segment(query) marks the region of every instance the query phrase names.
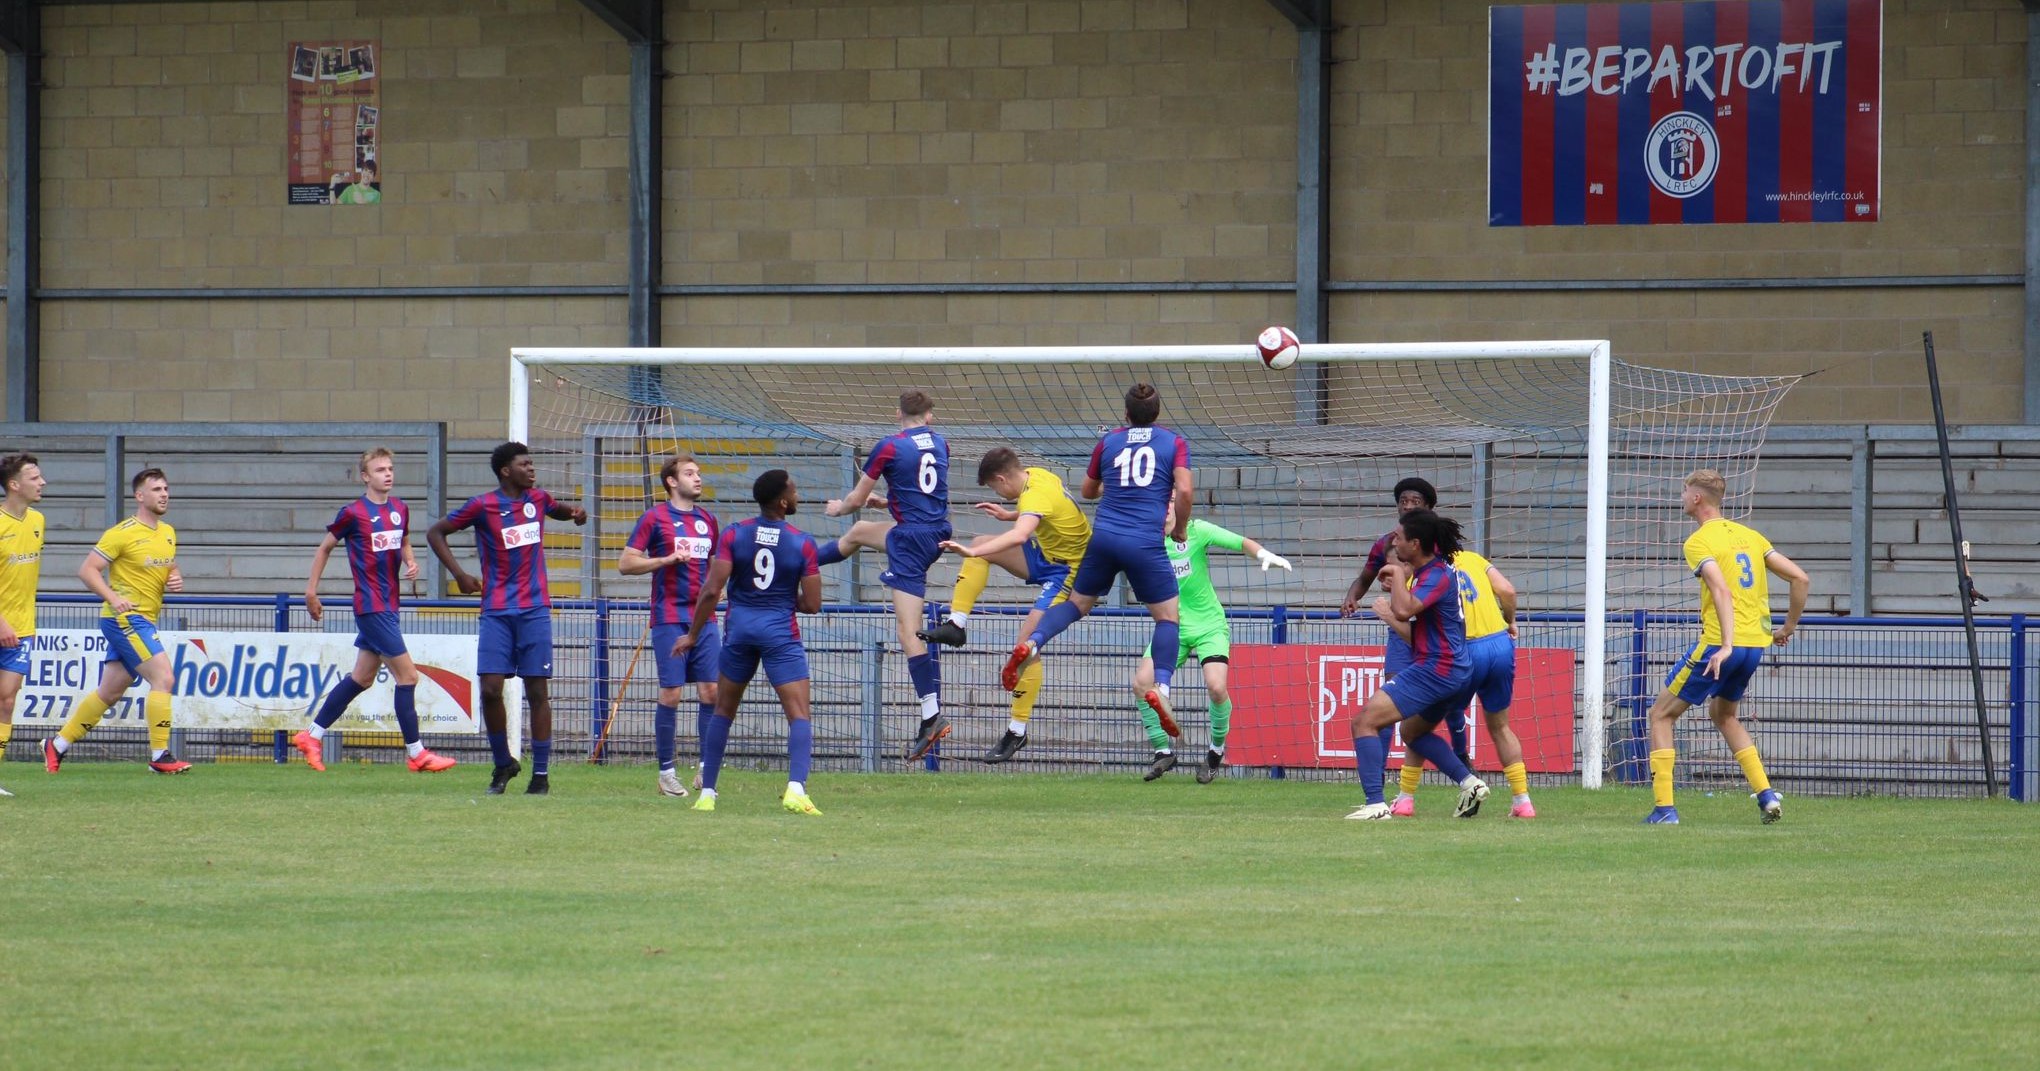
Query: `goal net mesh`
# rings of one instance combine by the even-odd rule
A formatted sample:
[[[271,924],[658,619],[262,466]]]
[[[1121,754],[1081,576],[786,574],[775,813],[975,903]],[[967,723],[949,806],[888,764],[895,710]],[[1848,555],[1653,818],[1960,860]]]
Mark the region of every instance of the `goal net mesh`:
[[[961,540],[1007,527],[971,507],[994,497],[975,482],[979,457],[1002,444],[1078,489],[1099,433],[1124,423],[1122,395],[1136,381],[1155,384],[1164,403],[1160,422],[1190,440],[1198,516],[1260,542],[1296,566],[1264,573],[1244,554],[1212,549],[1209,575],[1231,618],[1232,771],[1352,774],[1348,717],[1378,684],[1385,629],[1369,612],[1338,614],[1370,544],[1394,524],[1393,485],[1415,475],[1437,486],[1439,512],[1455,519],[1520,592],[1519,677],[1509,715],[1533,775],[1577,777],[1582,729],[1595,717],[1606,727],[1605,772],[1621,780],[1639,777],[1641,712],[1675,650],[1635,652],[1629,631],[1611,627],[1604,651],[1584,650],[1590,364],[1583,358],[1518,355],[1315,361],[1273,373],[1242,348],[1236,361],[1169,360],[1103,346],[1075,361],[1001,360],[994,349],[939,362],[844,363],[823,350],[748,363],[693,359],[678,351],[602,351],[606,364],[525,357],[528,432],[545,487],[590,509],[587,528],[553,525],[546,540],[556,596],[606,599],[606,635],[563,639],[602,647],[555,684],[561,738],[624,760],[650,754],[656,675],[648,643],[647,578],[619,576],[616,559],[638,516],[662,496],[657,471],[676,451],[695,455],[708,483],[703,503],[725,524],[753,515],[751,481],[768,468],[792,471],[803,503],[792,523],[825,542],[850,522],[823,516],[821,504],[852,486],[867,450],[894,430],[899,393],[921,388],[935,399],[934,426],[950,444],[951,520]],[[1611,621],[1638,610],[1694,610],[1697,600],[1680,548],[1689,526],[1677,503],[1685,475],[1712,467],[1728,480],[1727,514],[1744,513],[1768,422],[1797,377],[1732,377],[1613,363],[1611,375],[1606,603]],[[824,570],[826,610],[801,622],[813,669],[817,757],[823,768],[896,769],[919,713],[880,576],[883,556],[869,552]],[[1129,682],[1152,626],[1123,585],[1051,647],[1026,749],[1007,770],[1146,766],[1151,755]],[[969,767],[1007,729],[1009,699],[996,678],[1036,589],[995,569],[964,648],[941,651],[943,707],[958,729],[942,746],[941,768]],[[770,687],[748,693],[731,746],[733,761],[778,768],[785,729]],[[1204,684],[1194,661],[1176,673],[1186,770],[1209,741]],[[1600,710],[1580,710],[1586,660],[1607,665],[1606,699]],[[930,607],[946,605],[958,559],[948,556],[929,576]],[[1710,734],[1690,733],[1681,746],[1698,764],[1728,760]],[[1471,746],[1478,770],[1499,767],[1478,706]],[[692,715],[682,716],[683,751],[691,744]]]

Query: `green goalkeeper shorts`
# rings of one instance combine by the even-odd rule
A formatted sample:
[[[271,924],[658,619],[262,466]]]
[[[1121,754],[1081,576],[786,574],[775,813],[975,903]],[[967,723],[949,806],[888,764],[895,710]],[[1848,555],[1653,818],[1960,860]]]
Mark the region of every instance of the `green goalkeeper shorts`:
[[[1229,627],[1224,621],[1210,625],[1188,622],[1181,623],[1179,650],[1176,665],[1180,665],[1194,657],[1200,662],[1218,661],[1229,662]],[[1152,657],[1152,642],[1143,651],[1143,657]]]

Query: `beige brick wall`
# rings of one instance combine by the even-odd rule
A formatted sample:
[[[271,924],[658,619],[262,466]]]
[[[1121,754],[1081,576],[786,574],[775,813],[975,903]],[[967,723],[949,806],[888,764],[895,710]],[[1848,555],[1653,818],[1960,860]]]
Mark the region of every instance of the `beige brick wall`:
[[[1294,303],[1287,294],[1128,294],[1026,294],[866,296],[723,296],[665,300],[663,311],[668,345],[839,346],[1153,344],[1235,342],[1260,325],[1284,319]]]
[[[609,298],[534,298],[513,300],[441,299],[70,301],[44,307],[44,418],[50,420],[447,420],[456,436],[485,438],[502,434],[505,421],[508,353],[517,345],[621,345],[623,301]]]
[[[579,284],[622,281],[625,234],[623,146],[627,52],[617,35],[574,0],[331,0],[311,3],[132,4],[46,7],[44,285],[52,287],[186,286]],[[290,40],[355,37],[381,40],[383,203],[378,206],[286,206],[285,68]]]
[[[676,283],[867,283],[1269,280],[1290,277],[1294,257],[1294,33],[1285,19],[1259,0],[1077,0],[992,3],[874,0],[709,0],[668,7],[666,146],[667,280]]]

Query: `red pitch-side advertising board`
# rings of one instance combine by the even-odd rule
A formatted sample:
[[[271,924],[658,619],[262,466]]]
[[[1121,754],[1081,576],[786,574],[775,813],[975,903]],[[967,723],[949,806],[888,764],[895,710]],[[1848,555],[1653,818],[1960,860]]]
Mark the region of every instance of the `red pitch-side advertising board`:
[[[1346,767],[1354,760],[1349,720],[1383,682],[1384,649],[1380,646],[1234,645],[1230,653],[1235,707],[1227,749],[1229,762],[1251,766]],[[1518,648],[1514,696],[1507,719],[1523,745],[1528,772],[1574,772],[1574,652],[1564,649]],[[1476,701],[1471,720],[1477,731],[1471,746],[1475,769],[1497,770],[1501,767]],[[1399,738],[1390,757],[1398,766],[1401,754]]]

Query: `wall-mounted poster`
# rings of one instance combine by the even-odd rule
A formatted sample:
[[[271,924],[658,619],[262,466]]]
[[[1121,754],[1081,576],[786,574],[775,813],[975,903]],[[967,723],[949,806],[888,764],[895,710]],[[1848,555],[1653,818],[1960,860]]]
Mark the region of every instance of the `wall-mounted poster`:
[[[1881,0],[1707,0],[1703,2],[1534,5],[1490,8],[1490,225],[1497,226],[1676,223],[1875,222],[1879,212],[1881,81]]]
[[[289,177],[288,203],[296,205],[373,204],[381,201],[380,112],[378,65],[379,44],[371,39],[321,42],[292,42],[288,47],[289,60],[287,89]]]

